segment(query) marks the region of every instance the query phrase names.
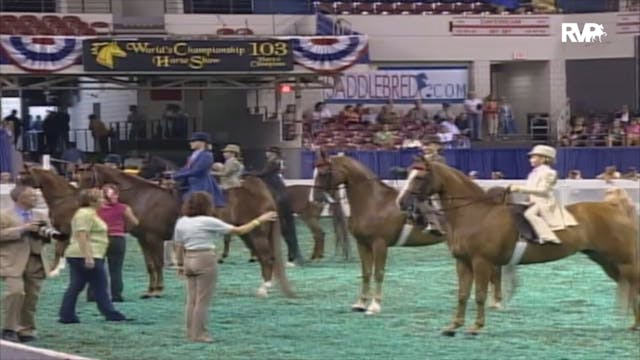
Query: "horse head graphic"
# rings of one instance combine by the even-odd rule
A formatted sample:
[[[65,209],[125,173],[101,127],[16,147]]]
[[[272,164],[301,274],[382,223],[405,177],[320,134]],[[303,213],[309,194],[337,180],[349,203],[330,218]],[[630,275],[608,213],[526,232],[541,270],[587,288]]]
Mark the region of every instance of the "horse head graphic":
[[[115,58],[118,57],[123,58],[127,56],[126,52],[115,42],[111,42],[105,43],[94,44],[94,52],[97,53],[96,60],[97,63],[110,69],[113,69],[115,65]]]
[[[591,36],[589,40],[590,42],[594,42],[597,37],[598,41],[598,42],[602,42],[602,36],[607,36],[607,34],[604,30],[604,26],[600,24],[596,24],[592,33],[591,31]]]

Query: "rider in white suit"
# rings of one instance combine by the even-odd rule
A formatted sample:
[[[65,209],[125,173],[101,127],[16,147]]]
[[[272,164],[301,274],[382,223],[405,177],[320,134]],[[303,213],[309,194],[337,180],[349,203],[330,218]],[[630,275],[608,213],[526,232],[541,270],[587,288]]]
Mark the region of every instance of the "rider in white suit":
[[[554,190],[557,180],[557,172],[549,166],[555,162],[556,155],[556,151],[553,147],[544,145],[536,145],[529,153],[531,166],[534,168],[529,175],[525,186],[513,185],[509,187],[512,192],[517,192],[528,194],[530,206],[524,213],[525,218],[529,221],[539,237],[542,243],[548,242],[557,244],[561,243],[554,231],[564,229],[569,226],[574,226],[578,225],[573,215],[558,204],[554,195]]]

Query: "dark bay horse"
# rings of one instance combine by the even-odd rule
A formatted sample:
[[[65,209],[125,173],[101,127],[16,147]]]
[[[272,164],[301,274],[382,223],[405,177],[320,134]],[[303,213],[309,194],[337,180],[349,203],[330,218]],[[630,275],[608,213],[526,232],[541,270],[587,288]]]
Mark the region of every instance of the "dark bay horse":
[[[71,220],[79,206],[78,198],[79,190],[68,183],[65,178],[49,170],[29,166],[25,165],[25,172],[20,173],[19,184],[30,186],[40,189],[48,208],[48,213],[52,226],[62,233],[64,236],[62,241],[57,241],[55,247],[55,257],[54,261],[55,267],[50,273],[51,276],[56,276],[64,266],[64,253],[69,242],[69,238],[71,234]]]
[[[139,240],[144,252],[150,278],[149,293],[156,296],[163,291],[163,277],[164,241],[172,239],[174,226],[178,217],[181,203],[176,191],[163,188],[151,182],[141,178],[104,165],[96,164],[79,172],[80,185],[84,188],[100,186],[106,183],[113,183],[119,186],[121,200],[129,205],[140,220],[140,225],[132,232]],[[285,296],[293,296],[284,269],[281,250],[278,222],[264,224],[242,238],[246,245],[257,254],[261,266],[263,281],[258,290],[258,296],[266,296],[274,274]],[[227,208],[221,210],[218,216],[229,223],[240,225],[248,222],[265,212],[275,210],[275,203],[265,185],[258,178],[248,178],[242,187],[230,192]]]
[[[349,230],[356,239],[362,267],[362,287],[357,302],[351,306],[354,311],[364,311],[368,314],[375,314],[381,312],[382,287],[387,256],[387,248],[391,246],[425,246],[437,244],[446,241],[445,237],[423,232],[422,228],[406,224],[407,216],[395,203],[398,191],[378,180],[372,172],[356,160],[342,155],[329,157],[320,152],[314,175],[314,185],[313,196],[318,202],[324,196],[324,192],[331,192],[344,183],[346,190],[346,196],[350,206]],[[370,291],[371,276],[375,279],[376,287],[372,297]],[[496,286],[496,294],[500,288]],[[499,302],[499,295],[495,296]]]
[[[324,255],[324,251],[325,233],[320,224],[320,218],[326,202],[318,203],[310,200],[310,192],[312,187],[307,185],[291,185],[286,188],[287,197],[293,210],[305,224],[313,235],[314,245],[311,256],[311,260],[323,259]],[[329,204],[329,209],[332,216],[336,245],[336,251],[340,249],[344,258],[348,260],[350,250],[348,234],[346,228],[346,221],[341,207],[337,203]],[[167,159],[157,156],[152,155],[146,157],[143,165],[140,169],[139,176],[148,179],[159,179],[164,172],[173,171],[177,170],[178,166],[173,162]],[[221,261],[229,255],[231,236],[226,236],[224,243],[224,248]]]
[[[619,295],[624,295],[632,306],[635,319],[632,329],[640,329],[640,266],[637,218],[631,218],[624,209],[609,202],[583,202],[566,206],[580,225],[555,232],[563,244],[557,245],[540,245],[518,241],[518,229],[509,206],[490,200],[481,188],[459,171],[442,164],[420,160],[414,165],[405,197],[411,196],[422,202],[434,194],[439,194],[442,207],[453,233],[448,240],[450,249],[456,261],[459,286],[457,308],[452,324],[444,329],[443,334],[451,336],[464,324],[466,307],[471,288],[474,283],[477,312],[475,324],[468,331],[476,335],[485,324],[485,303],[489,278],[492,268],[509,264],[505,269],[514,269],[516,264],[532,264],[553,261],[581,252],[600,265],[607,275],[618,284]],[[519,249],[520,258],[514,255],[515,249]]]
[[[321,215],[326,205],[326,201],[321,203],[310,200],[311,191],[313,187],[308,185],[288,185],[285,190],[293,212],[297,214],[311,232],[314,240],[314,245],[310,259],[317,260],[324,258],[325,240],[325,233],[320,223]],[[350,247],[346,221],[343,210],[339,203],[330,203],[328,206],[331,214],[335,237],[335,245],[336,255],[340,251],[342,256],[347,261],[350,257]],[[230,239],[225,237],[223,256],[221,257],[225,258],[229,255]]]

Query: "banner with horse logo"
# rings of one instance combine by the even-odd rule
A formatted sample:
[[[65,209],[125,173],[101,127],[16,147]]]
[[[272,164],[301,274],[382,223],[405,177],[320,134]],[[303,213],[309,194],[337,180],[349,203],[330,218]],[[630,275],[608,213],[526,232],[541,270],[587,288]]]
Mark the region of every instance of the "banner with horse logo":
[[[84,38],[79,37],[35,36],[0,36],[0,43],[2,50],[2,64],[12,64],[26,71],[33,72],[54,72],[62,70],[79,63],[82,53],[82,42]]]

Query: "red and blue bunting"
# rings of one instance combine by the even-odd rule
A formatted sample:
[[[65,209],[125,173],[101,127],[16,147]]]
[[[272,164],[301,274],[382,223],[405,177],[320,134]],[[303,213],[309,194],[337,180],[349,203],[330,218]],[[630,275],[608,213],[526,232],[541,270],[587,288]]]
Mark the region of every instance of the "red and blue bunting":
[[[30,72],[53,72],[62,70],[80,62],[82,51],[82,45],[83,37],[66,37],[48,36],[44,37],[34,36],[0,36],[0,44],[2,51],[2,64],[8,63]]]
[[[360,62],[364,59],[368,59],[368,40],[366,36],[358,35],[360,36],[333,36],[311,37],[292,37],[293,43],[294,58],[295,62],[311,70],[321,73],[337,73],[346,69]]]

